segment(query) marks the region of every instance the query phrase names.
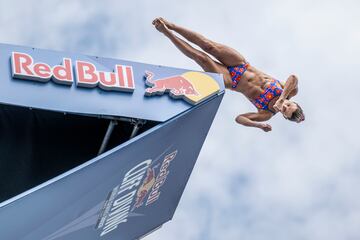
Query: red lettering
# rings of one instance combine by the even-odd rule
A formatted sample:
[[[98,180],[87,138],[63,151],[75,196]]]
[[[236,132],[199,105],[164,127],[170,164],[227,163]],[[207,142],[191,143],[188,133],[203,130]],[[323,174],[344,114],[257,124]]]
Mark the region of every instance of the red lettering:
[[[108,73],[103,72],[99,72],[99,74],[100,84],[104,85],[106,87],[112,87],[116,85],[116,75],[113,73],[112,72]],[[106,79],[106,75],[110,75],[110,79],[108,80]]]
[[[23,75],[33,76],[34,75],[32,71],[30,66],[32,65],[33,61],[32,57],[26,54],[22,53],[13,52],[12,57],[12,62],[13,74],[14,76]]]
[[[133,76],[132,67],[128,66],[126,66],[126,72],[127,78],[128,88],[134,88],[134,84],[135,85]]]
[[[63,59],[63,66],[59,65],[55,66],[53,69],[53,77],[55,82],[62,84],[72,84],[73,82],[72,66],[71,59],[65,59],[67,58]]]
[[[53,81],[59,84],[67,84],[71,85],[74,81],[74,75],[73,71],[72,60],[68,58],[64,58],[62,64],[51,67],[50,65],[40,62],[35,64],[33,59],[30,55],[23,53],[13,52],[11,60],[12,65],[13,77],[16,78],[46,82],[52,78]],[[75,68],[76,68],[75,72],[77,77],[77,86],[84,87],[95,87],[99,85],[99,87],[105,90],[128,91],[132,92],[135,88],[135,84],[132,66],[115,65],[115,72],[97,71],[96,66],[90,62],[80,61],[76,61]]]
[[[51,72],[51,67],[48,65],[44,63],[38,63],[34,65],[34,71],[35,75],[36,75],[42,78],[46,79],[50,79],[52,75]]]
[[[116,65],[116,70],[118,75],[119,87],[123,88],[124,86],[125,88],[124,76],[123,71],[123,67],[120,65]]]
[[[76,62],[76,63],[78,82],[77,80],[77,85],[87,87],[94,87],[97,85],[98,81],[98,76],[96,72],[96,69],[94,65],[90,63],[79,61]]]

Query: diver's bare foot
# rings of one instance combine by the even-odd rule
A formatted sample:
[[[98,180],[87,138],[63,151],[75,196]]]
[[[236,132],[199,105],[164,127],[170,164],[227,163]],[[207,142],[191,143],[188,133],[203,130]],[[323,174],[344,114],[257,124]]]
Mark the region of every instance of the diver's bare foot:
[[[175,24],[172,23],[165,19],[161,17],[158,18],[169,28],[167,29],[173,30],[173,29],[175,25]]]
[[[166,34],[170,31],[162,19],[163,18],[157,18],[155,19],[154,19],[152,23],[158,31],[163,33]]]

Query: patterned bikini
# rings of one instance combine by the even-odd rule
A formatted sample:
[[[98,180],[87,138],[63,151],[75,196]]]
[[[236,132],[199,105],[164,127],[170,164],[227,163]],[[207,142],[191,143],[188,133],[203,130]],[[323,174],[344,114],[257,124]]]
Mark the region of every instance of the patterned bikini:
[[[272,79],[269,86],[263,90],[263,91],[252,103],[259,109],[267,110],[275,114],[276,113],[269,109],[269,104],[271,100],[278,96],[280,96],[283,91],[282,85],[281,84],[279,80],[273,79]]]
[[[232,80],[232,87],[234,90],[237,86],[242,76],[245,72],[247,69],[249,65],[249,63],[245,63],[237,66],[233,66],[227,67],[228,70],[231,76]]]
[[[283,91],[283,87],[280,82],[279,80],[273,79],[272,79],[269,86],[263,90],[261,94],[254,100],[252,102],[255,106],[256,108],[260,109],[267,110],[275,114],[276,113],[269,109],[269,105],[270,101],[276,97],[281,95]],[[234,90],[237,86],[241,78],[246,71],[249,66],[249,63],[245,63],[240,65],[231,67],[227,67],[231,76],[232,80],[232,87]]]

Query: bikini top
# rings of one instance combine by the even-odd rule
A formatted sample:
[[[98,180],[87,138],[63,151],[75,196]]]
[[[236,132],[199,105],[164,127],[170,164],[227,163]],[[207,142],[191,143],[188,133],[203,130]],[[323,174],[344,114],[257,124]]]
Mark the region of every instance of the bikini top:
[[[271,100],[278,96],[280,96],[283,91],[283,87],[280,82],[279,80],[273,79],[272,79],[269,86],[265,89],[263,91],[252,103],[259,109],[267,110],[275,114],[275,112],[271,111],[268,106]],[[234,66],[228,66],[227,68],[231,76],[232,80],[232,88],[235,89],[240,81],[240,80],[249,67],[249,63],[245,63],[240,65]]]
[[[276,97],[281,95],[283,91],[283,87],[280,82],[279,80],[273,79],[272,81],[271,79],[270,85],[265,89],[262,92],[252,103],[259,109],[267,110],[275,114],[275,112],[271,111],[269,108],[269,104],[273,98],[274,99]]]

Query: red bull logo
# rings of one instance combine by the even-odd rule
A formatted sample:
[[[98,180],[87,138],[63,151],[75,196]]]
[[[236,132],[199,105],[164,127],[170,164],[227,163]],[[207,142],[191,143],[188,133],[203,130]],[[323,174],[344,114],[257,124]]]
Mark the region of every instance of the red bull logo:
[[[152,160],[148,159],[138,164],[129,170],[125,175],[121,184],[117,185],[109,194],[106,200],[96,226],[97,229],[102,229],[100,236],[103,236],[111,232],[116,229],[119,225],[127,222],[130,215],[132,211],[131,207],[134,200],[138,191],[137,189],[140,185],[145,174],[149,173],[149,168],[151,168]]]
[[[76,86],[79,87],[93,88],[98,87],[104,90],[117,91],[133,92],[135,88],[135,84],[132,66],[115,65],[114,72],[99,71],[95,65],[90,62],[82,61],[75,61],[74,72],[73,71],[73,64],[72,59],[64,57],[61,65],[50,66],[49,64],[41,62],[35,62],[32,56],[25,53],[13,52],[11,57],[12,69],[12,74],[13,78],[28,80],[38,81],[46,83],[51,80],[58,84],[68,85],[71,86],[75,81],[75,76],[77,77]]]
[[[177,150],[167,155],[166,155],[157,174],[156,175],[155,169],[156,167],[151,168],[150,166],[147,170],[147,173],[141,185],[138,189],[136,195],[136,199],[133,208],[133,210],[140,207],[144,205],[145,201],[147,206],[155,202],[159,199],[161,191],[160,190],[163,185],[166,181],[167,177],[170,172],[169,170],[170,164],[175,158],[177,154]]]
[[[56,65],[49,65],[48,63],[37,61],[29,54],[18,52],[12,52],[11,61],[12,77],[18,79],[36,81],[46,83],[51,81],[57,84],[86,88],[99,88],[110,91],[135,92],[135,80],[133,66],[115,64],[113,71],[101,71],[96,65],[91,62],[76,60],[69,58],[63,58],[60,64]],[[191,104],[194,105],[210,97],[220,91],[220,87],[216,80],[208,74],[200,72],[189,71],[182,74],[156,79],[154,73],[146,71],[145,78],[147,87],[144,94],[148,96],[168,94],[175,99],[182,99]]]
[[[142,206],[146,197],[155,183],[155,171],[153,168],[149,167],[147,170],[147,172],[146,176],[138,190],[136,196],[135,205],[134,203],[133,209],[138,208]]]
[[[115,230],[121,224],[126,223],[131,216],[131,213],[143,206],[146,207],[156,202],[160,197],[162,187],[165,183],[167,178],[170,173],[170,164],[175,158],[179,150],[175,150],[165,156],[161,164],[160,169],[156,170],[159,167],[160,163],[153,167],[154,162],[150,159],[144,161],[131,168],[125,175],[121,184],[114,187],[105,201],[96,225],[96,229],[101,229],[101,237]]]
[[[171,97],[177,99],[183,99],[189,103],[194,105],[202,101],[219,92],[220,88],[217,82],[213,78],[208,75],[204,73],[196,72],[187,72],[181,75],[177,75],[154,80],[154,73],[146,71],[145,75],[146,81],[146,85],[150,87],[145,90],[145,95],[149,96],[158,95],[162,95],[167,92],[168,92]]]
[[[151,191],[147,200],[146,205],[147,206],[155,202],[159,199],[161,191],[160,190],[163,185],[166,181],[167,177],[170,172],[168,169],[169,169],[171,161],[173,161],[175,158],[177,154],[177,150],[169,154],[165,157],[163,162],[160,168],[159,174],[157,175],[156,180],[153,185],[151,189]]]

